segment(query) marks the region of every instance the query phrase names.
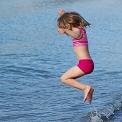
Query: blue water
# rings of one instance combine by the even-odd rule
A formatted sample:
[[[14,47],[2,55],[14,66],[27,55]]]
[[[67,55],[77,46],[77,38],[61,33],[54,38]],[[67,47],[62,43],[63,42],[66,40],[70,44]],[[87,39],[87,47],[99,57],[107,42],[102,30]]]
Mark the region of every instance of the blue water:
[[[0,122],[50,122],[48,121],[57,122],[85,122],[89,121],[96,122],[122,122],[122,47],[121,49],[122,41],[122,18],[121,14],[122,8],[122,0],[103,0],[99,1],[95,0],[84,0],[80,1],[68,0],[67,1],[63,0],[22,0],[19,1],[15,0],[1,0],[0,3]],[[91,85],[95,88],[93,103],[92,105],[83,103],[83,96],[82,92],[61,83],[59,78],[61,74],[69,68],[77,63],[76,57],[74,55],[70,38],[58,34],[56,26],[57,11],[59,8],[63,8],[67,10],[72,10],[77,11],[83,15],[92,25],[87,30],[89,41],[89,46],[91,54],[95,63],[95,69],[93,73],[78,80]]]

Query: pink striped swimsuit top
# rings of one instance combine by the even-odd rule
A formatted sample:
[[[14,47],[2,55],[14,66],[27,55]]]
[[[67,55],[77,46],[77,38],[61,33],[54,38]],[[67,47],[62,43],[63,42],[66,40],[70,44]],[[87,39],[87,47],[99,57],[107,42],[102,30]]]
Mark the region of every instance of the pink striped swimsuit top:
[[[82,37],[79,39],[78,39],[73,38],[72,42],[73,40],[73,47],[82,46],[80,45],[85,46],[89,45],[88,44],[88,42],[86,32],[84,28],[80,28],[80,33],[81,31]]]

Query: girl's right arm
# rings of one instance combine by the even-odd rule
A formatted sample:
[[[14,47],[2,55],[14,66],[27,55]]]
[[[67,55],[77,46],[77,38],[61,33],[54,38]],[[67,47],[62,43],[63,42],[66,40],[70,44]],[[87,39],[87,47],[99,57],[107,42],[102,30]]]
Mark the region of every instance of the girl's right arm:
[[[73,38],[78,39],[82,38],[82,34],[81,34],[79,29],[75,28],[72,30],[66,29],[62,29],[64,30],[64,34],[65,33]]]

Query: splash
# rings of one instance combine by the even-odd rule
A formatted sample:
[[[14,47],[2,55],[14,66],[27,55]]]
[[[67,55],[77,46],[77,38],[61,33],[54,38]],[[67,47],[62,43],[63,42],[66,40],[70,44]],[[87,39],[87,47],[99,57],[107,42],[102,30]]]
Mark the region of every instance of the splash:
[[[113,117],[116,112],[122,109],[122,98],[115,100],[114,102],[106,105],[103,109],[99,110],[96,109],[95,105],[92,104],[92,106],[94,110],[95,111],[91,112],[90,117],[90,122],[103,122],[109,120]]]

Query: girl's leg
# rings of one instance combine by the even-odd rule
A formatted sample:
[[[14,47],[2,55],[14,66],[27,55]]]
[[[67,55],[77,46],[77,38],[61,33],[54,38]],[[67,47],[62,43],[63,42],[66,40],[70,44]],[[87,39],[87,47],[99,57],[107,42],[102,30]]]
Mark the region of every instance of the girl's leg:
[[[80,69],[78,68],[80,67],[75,66],[71,68],[61,76],[61,80],[62,82],[67,84],[78,89],[82,90],[84,93],[84,102],[86,100],[91,101],[92,100],[93,88],[91,88],[91,86],[81,83],[76,80],[76,78],[84,76],[86,74]]]

